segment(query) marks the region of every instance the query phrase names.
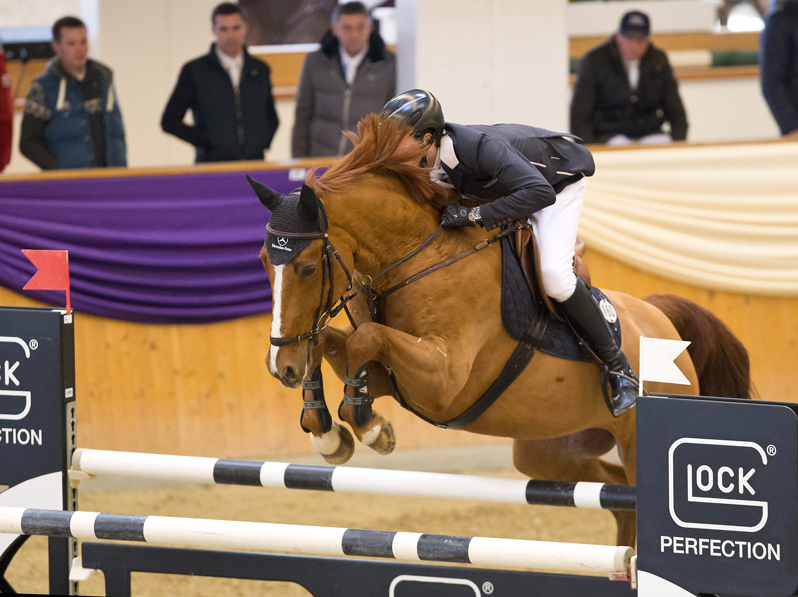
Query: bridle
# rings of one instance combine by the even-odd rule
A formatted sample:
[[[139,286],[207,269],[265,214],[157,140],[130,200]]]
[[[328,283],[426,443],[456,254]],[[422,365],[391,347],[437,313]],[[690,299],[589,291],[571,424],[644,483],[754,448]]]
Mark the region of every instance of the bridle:
[[[322,203],[319,201],[319,232],[292,232],[278,231],[271,227],[271,223],[267,223],[267,231],[279,237],[309,240],[322,240],[322,281],[318,306],[314,315],[314,324],[312,329],[305,333],[290,337],[280,337],[270,336],[270,341],[273,346],[282,347],[309,340],[317,345],[319,335],[343,308],[354,326],[354,321],[347,307],[347,303],[356,296],[356,292],[341,298],[336,306],[333,295],[334,279],[333,257],[338,261],[348,281],[348,286],[345,292],[350,292],[353,287],[353,277],[329,239],[327,215]],[[325,288],[329,284],[327,295],[325,302]]]
[[[531,226],[527,223],[518,222],[487,239],[453,256],[449,257],[406,278],[397,284],[379,293],[373,290],[373,283],[390,271],[415,256],[429,246],[444,231],[443,227],[439,226],[418,246],[407,254],[389,265],[355,289],[354,278],[330,240],[328,232],[328,220],[323,204],[319,201],[319,232],[301,232],[303,233],[279,231],[267,224],[267,231],[277,236],[305,240],[322,240],[322,280],[319,303],[314,316],[314,325],[310,331],[292,337],[278,337],[270,336],[270,341],[273,346],[282,347],[309,340],[316,344],[319,340],[319,335],[330,323],[334,317],[344,310],[353,328],[357,330],[357,325],[348,307],[349,302],[362,292],[366,296],[372,321],[380,321],[385,299],[391,294],[428,275],[490,246],[504,237]],[[348,281],[347,288],[337,301],[333,298],[334,280],[333,257],[339,263]],[[328,287],[325,301],[325,289]]]

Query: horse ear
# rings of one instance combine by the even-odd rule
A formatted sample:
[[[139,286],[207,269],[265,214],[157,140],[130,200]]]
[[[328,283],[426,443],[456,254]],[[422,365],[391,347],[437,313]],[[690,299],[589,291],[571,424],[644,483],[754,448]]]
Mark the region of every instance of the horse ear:
[[[280,205],[284,197],[283,195],[271,189],[247,175],[247,179],[259,199],[264,206],[270,210],[273,210]]]
[[[304,183],[303,184],[300,192],[299,211],[300,219],[311,223],[318,222],[319,200],[316,194],[311,187]]]

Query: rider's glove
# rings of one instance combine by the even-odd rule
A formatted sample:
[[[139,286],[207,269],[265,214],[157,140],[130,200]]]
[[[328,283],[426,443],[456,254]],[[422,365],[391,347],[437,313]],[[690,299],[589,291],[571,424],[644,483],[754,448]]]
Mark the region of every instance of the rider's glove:
[[[474,226],[481,223],[478,207],[471,210],[459,204],[452,204],[447,206],[442,210],[440,225],[444,228],[462,227],[469,226]]]

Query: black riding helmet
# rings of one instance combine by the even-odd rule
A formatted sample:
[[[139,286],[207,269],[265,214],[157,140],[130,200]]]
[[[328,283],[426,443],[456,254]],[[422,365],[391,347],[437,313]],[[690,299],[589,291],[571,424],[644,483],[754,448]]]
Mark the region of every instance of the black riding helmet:
[[[445,123],[441,106],[437,99],[430,92],[420,89],[413,89],[396,96],[384,105],[381,111],[382,114],[409,126],[413,127],[415,136],[420,139],[426,132],[431,132],[434,138],[439,138],[443,131]]]

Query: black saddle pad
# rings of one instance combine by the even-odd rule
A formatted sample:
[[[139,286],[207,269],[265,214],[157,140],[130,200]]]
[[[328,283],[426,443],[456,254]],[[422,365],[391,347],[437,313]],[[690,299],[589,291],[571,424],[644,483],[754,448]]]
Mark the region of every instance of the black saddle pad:
[[[545,305],[533,300],[510,237],[506,237],[501,240],[502,260],[502,284],[501,305],[502,317],[505,328],[510,336],[519,341],[527,335],[535,310],[541,310],[547,319],[546,331],[537,348],[547,354],[571,360],[592,361],[592,356],[578,340],[569,326],[551,317]],[[591,295],[603,314],[605,323],[613,334],[619,347],[621,343],[621,332],[620,323],[614,308],[609,300],[599,288],[591,287]]]

